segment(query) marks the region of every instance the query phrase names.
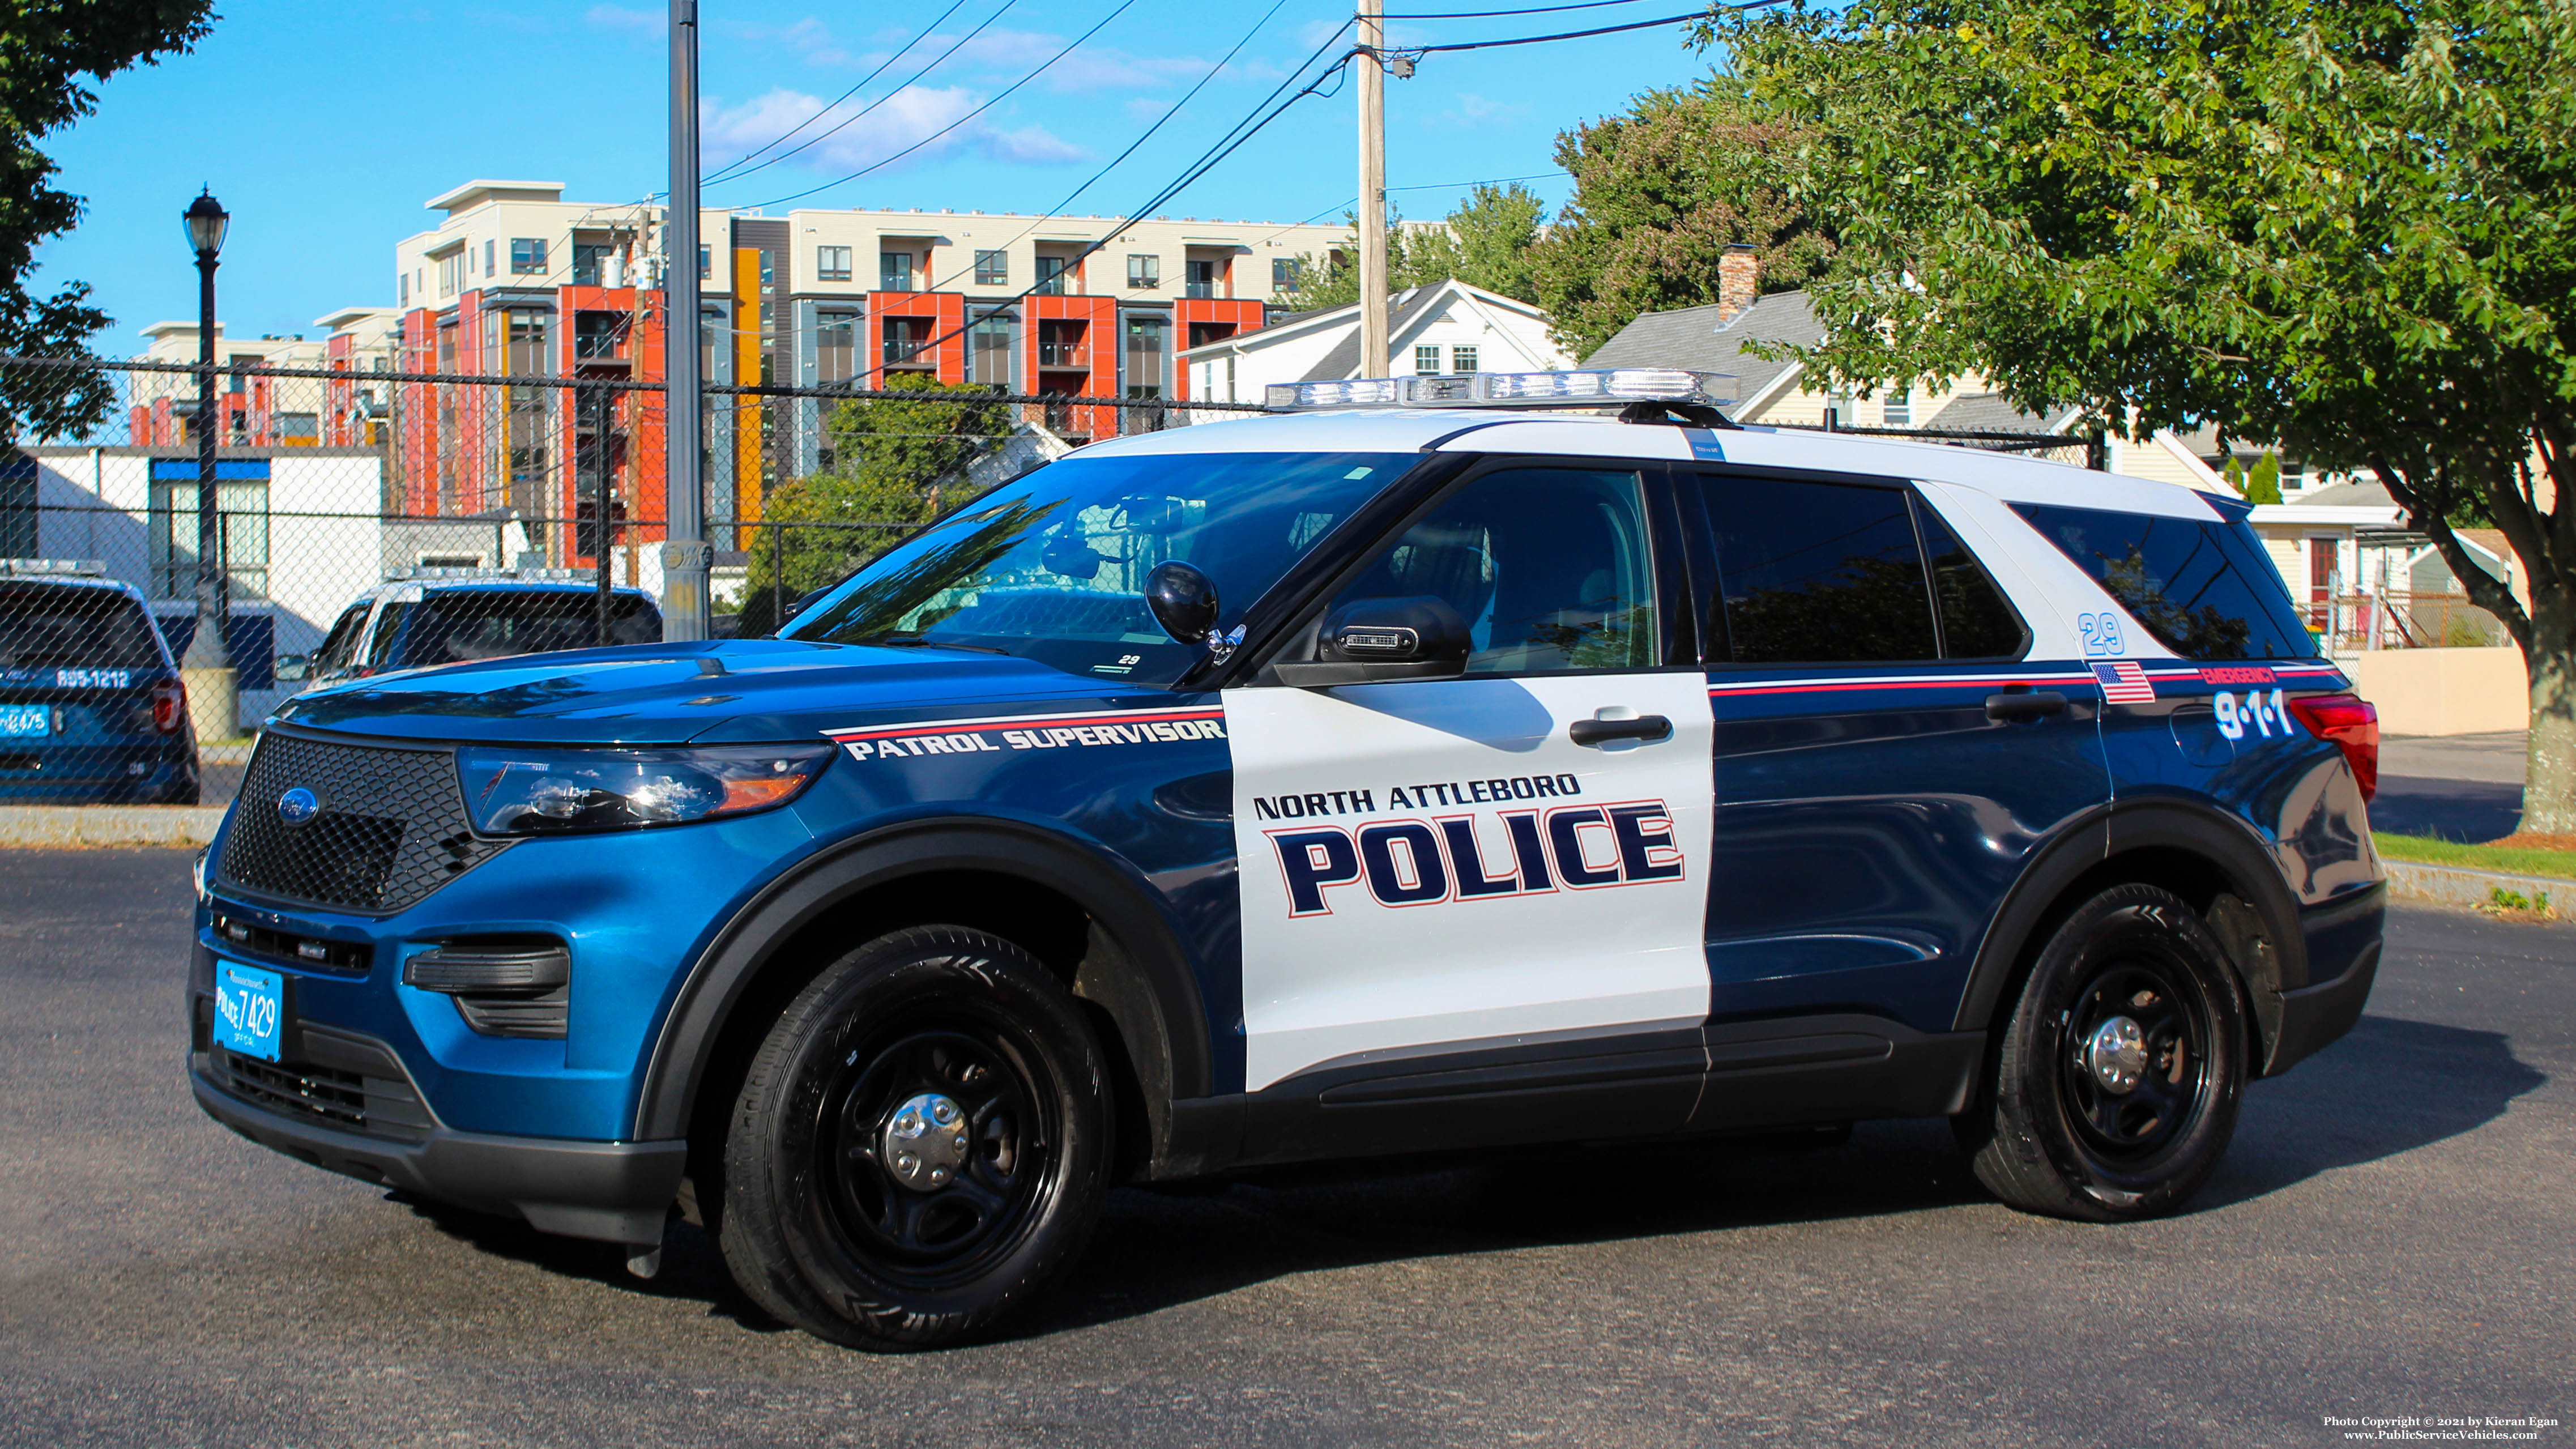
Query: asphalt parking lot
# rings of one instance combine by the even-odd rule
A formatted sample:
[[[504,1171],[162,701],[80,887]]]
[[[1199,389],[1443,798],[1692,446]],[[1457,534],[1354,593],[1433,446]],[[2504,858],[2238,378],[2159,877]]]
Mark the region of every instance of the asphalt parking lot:
[[[253,1147],[199,1116],[183,1084],[178,978],[189,896],[184,852],[0,852],[0,1442],[13,1445],[1014,1444],[2320,1444],[2344,1442],[2322,1416],[2572,1415],[2576,1328],[2566,1297],[2576,1259],[2576,930],[2401,908],[2371,1013],[2353,1036],[2283,1079],[2258,1085],[2218,1182],[2186,1216],[2118,1229],[2025,1218],[1983,1199],[1935,1123],[1867,1124],[1844,1144],[1741,1143],[1587,1150],[1436,1170],[1285,1177],[1185,1194],[1122,1190],[1076,1279],[1015,1340],[937,1355],[872,1359],[766,1323],[728,1288],[706,1242],[681,1228],[659,1280],[630,1279],[611,1251],[399,1200]]]

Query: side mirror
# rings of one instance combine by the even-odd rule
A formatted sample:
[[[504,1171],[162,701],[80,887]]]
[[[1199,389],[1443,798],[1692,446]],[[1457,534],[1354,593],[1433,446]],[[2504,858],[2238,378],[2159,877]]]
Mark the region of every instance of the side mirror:
[[[1158,624],[1174,639],[1185,644],[1206,644],[1220,661],[1231,649],[1216,633],[1220,607],[1216,585],[1205,573],[1187,562],[1167,561],[1156,565],[1148,574],[1144,590],[1147,606]]]
[[[1324,621],[1313,662],[1281,663],[1273,666],[1283,684],[1308,688],[1381,681],[1450,678],[1462,675],[1472,648],[1469,624],[1452,605],[1434,595],[1363,599],[1337,610]]]
[[[281,682],[299,683],[308,680],[310,671],[310,656],[302,654],[278,655],[273,664],[273,676]]]

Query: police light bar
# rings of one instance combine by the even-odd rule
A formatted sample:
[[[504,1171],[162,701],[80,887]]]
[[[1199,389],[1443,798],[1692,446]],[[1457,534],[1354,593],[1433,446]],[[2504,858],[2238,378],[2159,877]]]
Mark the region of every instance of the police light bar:
[[[1298,410],[1371,406],[1434,407],[1533,407],[1602,406],[1644,401],[1726,406],[1736,401],[1720,383],[1731,380],[1728,375],[1659,368],[1617,368],[1535,372],[1434,375],[1268,385],[1264,403],[1273,409]]]
[[[102,560],[27,558],[0,559],[0,573],[25,576],[103,577],[106,571]]]
[[[447,566],[396,567],[384,575],[386,582],[480,581],[485,582],[594,582],[597,576],[595,570],[535,567],[511,569]]]

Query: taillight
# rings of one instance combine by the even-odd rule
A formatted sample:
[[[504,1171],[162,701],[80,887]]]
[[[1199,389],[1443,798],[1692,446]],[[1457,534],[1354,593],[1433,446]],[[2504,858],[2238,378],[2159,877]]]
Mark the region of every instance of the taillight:
[[[186,716],[186,697],[184,683],[166,680],[156,687],[153,699],[152,714],[154,729],[163,734],[175,733]]]
[[[2367,701],[2351,695],[2292,698],[2286,701],[2288,710],[2316,736],[2336,744],[2351,767],[2365,802],[2375,796],[2378,766],[2379,730],[2375,707]]]

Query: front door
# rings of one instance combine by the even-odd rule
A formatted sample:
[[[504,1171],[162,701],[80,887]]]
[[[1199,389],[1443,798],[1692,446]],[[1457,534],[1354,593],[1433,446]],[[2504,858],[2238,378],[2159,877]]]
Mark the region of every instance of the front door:
[[[1634,470],[1523,466],[1468,479],[1401,532],[1324,611],[1364,598],[1438,595],[1474,625],[1466,677],[1315,689],[1259,686],[1226,691],[1241,899],[1246,1089],[1256,1091],[1306,1071],[1480,1048],[1563,1053],[1567,1043],[1699,1025],[1710,985],[1699,945],[1710,844],[1709,713],[1703,677],[1667,661],[1667,625],[1647,523],[1647,481]],[[1591,720],[1634,721],[1602,739]]]

